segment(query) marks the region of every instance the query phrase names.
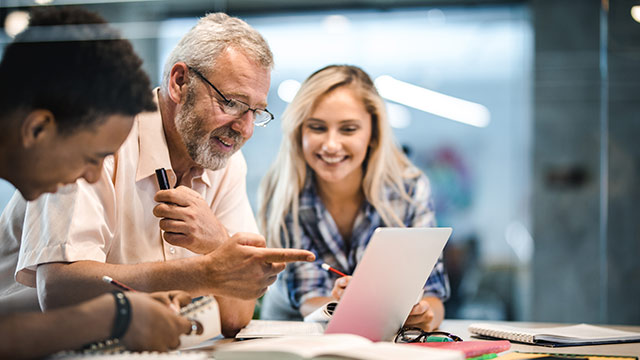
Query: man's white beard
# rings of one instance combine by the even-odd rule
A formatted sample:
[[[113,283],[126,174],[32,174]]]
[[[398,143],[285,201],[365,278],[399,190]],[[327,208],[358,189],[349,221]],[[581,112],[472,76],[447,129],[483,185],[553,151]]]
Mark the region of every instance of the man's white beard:
[[[185,104],[177,115],[175,120],[176,128],[181,138],[187,149],[188,154],[194,162],[205,169],[216,170],[220,169],[226,166],[228,159],[242,146],[243,142],[242,136],[228,126],[223,127],[213,130],[210,134],[206,134],[202,129],[203,120],[194,115],[192,98],[188,98]],[[214,151],[211,142],[216,141],[215,136],[222,136],[232,139],[234,143],[232,150],[224,153]]]

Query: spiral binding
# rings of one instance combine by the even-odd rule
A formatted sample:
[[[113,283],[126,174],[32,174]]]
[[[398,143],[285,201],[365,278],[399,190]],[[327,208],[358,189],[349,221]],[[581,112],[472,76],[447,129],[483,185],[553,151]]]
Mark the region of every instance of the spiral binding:
[[[468,331],[479,335],[510,340],[524,343],[528,343],[533,344],[535,341],[534,336],[530,334],[527,334],[514,331],[507,331],[494,329],[489,326],[491,325],[483,325],[482,327],[476,326],[470,326]]]
[[[215,298],[211,296],[203,296],[197,300],[181,308],[180,315],[188,317],[189,315],[193,315],[195,313],[200,309],[204,308],[215,300]]]

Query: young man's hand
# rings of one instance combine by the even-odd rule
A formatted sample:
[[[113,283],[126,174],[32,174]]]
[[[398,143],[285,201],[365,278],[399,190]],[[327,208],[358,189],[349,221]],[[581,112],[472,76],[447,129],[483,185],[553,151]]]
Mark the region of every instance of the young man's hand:
[[[182,305],[191,298],[183,292],[155,293],[151,295],[139,292],[127,292],[126,296],[131,304],[131,322],[124,336],[121,340],[128,350],[139,351],[145,350],[158,351],[167,351],[177,348],[180,344],[179,335],[191,332],[191,322],[170,307],[166,303]],[[106,296],[113,298],[112,294]],[[110,305],[114,306],[112,300]]]

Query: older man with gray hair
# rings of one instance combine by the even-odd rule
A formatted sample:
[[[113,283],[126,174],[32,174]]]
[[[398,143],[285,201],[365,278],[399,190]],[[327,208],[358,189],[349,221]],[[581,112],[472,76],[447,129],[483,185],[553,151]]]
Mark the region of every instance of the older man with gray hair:
[[[36,288],[40,307],[48,309],[82,301],[112,289],[99,278],[107,275],[141,291],[180,289],[195,295],[214,294],[219,304],[223,334],[231,337],[251,319],[255,302],[290,261],[313,261],[314,254],[302,250],[265,248],[265,240],[258,232],[245,190],[246,163],[239,149],[252,136],[255,125],[265,126],[273,117],[267,109],[267,98],[273,61],[271,51],[261,35],[242,20],[218,13],[205,16],[182,39],[171,54],[165,66],[161,88],[154,90],[159,111],[138,115],[128,138],[114,156],[107,157],[99,180],[94,185],[81,181],[55,194],[47,195],[28,203],[17,193],[0,219],[2,228],[15,229],[14,224],[24,224],[23,230],[4,234],[21,243],[15,275],[18,282]],[[157,168],[165,168],[171,189],[161,191],[154,176]]]

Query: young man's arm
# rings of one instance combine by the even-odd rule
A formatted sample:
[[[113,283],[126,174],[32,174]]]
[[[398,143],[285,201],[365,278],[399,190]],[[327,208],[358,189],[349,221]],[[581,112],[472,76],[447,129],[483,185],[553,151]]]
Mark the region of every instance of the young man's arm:
[[[37,284],[39,301],[43,309],[49,309],[79,302],[113,289],[101,281],[102,276],[107,275],[124,283],[135,289],[146,292],[178,289],[186,291],[195,296],[211,294],[224,298],[220,305],[223,334],[233,334],[249,322],[253,313],[254,300],[266,292],[268,286],[275,281],[277,274],[285,268],[285,263],[295,261],[311,261],[315,258],[312,252],[293,249],[272,249],[264,248],[264,240],[260,235],[249,233],[238,233],[214,251],[205,255],[163,262],[145,263],[131,265],[109,264],[92,261],[80,261],[72,263],[52,263],[39,265],[37,269]]]
[[[116,308],[113,294],[103,294],[97,298],[72,306],[45,313],[19,313],[0,319],[0,358],[20,359],[25,358],[38,358],[58,351],[78,349],[88,344],[109,339],[112,334]],[[175,348],[179,345],[179,335],[191,330],[190,322],[147,294],[137,293],[125,293],[131,307],[131,322],[121,341],[126,348],[132,350],[144,350],[165,351]],[[184,304],[184,299],[179,303]]]

